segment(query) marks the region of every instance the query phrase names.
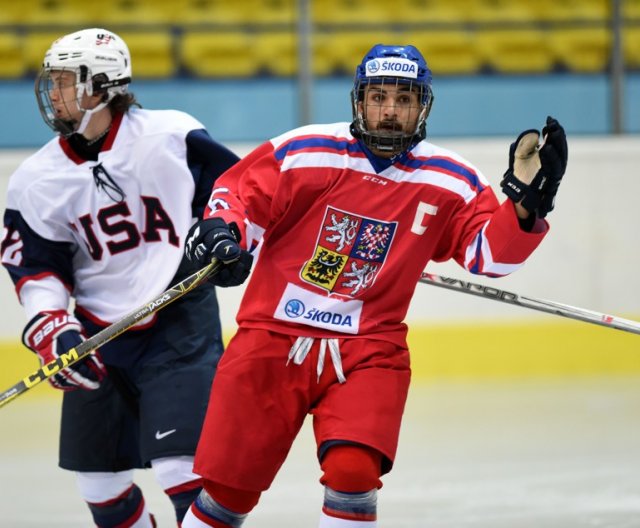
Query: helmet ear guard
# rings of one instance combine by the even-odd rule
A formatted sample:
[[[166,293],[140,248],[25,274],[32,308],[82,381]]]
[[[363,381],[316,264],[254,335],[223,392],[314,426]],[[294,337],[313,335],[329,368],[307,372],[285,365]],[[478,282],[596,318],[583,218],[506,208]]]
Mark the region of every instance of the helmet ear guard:
[[[432,74],[422,54],[413,46],[396,46],[376,44],[364,57],[361,63],[357,66],[351,96],[353,120],[351,126],[351,131],[354,136],[360,138],[370,148],[395,154],[399,154],[426,137],[426,123],[433,101],[433,94],[431,86]],[[409,86],[411,91],[417,92],[421,108],[416,121],[414,130],[410,132],[388,134],[370,130],[361,109],[365,102],[365,89],[372,85]]]

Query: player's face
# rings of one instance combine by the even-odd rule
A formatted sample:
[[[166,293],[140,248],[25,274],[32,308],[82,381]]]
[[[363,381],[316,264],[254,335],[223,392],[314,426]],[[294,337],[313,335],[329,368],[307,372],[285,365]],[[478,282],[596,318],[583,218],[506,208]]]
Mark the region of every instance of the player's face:
[[[98,97],[83,96],[81,101],[77,101],[76,73],[69,71],[51,71],[49,78],[49,95],[53,109],[57,118],[62,120],[76,122],[80,120],[84,110],[95,107],[95,101]]]
[[[367,125],[368,131],[390,136],[412,134],[415,130],[418,118],[422,109],[417,91],[408,85],[372,84],[365,88],[365,92],[361,110]],[[394,153],[375,152],[376,154],[390,158]]]
[[[57,118],[67,121],[75,121],[80,117],[81,111],[78,105],[77,99],[76,82],[76,76],[74,72],[52,71],[49,77],[49,95],[53,109]]]

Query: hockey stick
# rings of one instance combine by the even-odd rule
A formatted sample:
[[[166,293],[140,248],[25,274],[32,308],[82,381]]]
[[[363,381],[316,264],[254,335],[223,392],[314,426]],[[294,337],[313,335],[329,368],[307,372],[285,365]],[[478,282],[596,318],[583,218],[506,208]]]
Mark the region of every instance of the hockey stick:
[[[621,318],[557,302],[533,298],[488,286],[424,272],[418,282],[494,300],[531,309],[585,322],[620,330],[640,335],[640,322]]]
[[[120,335],[140,321],[160,310],[192,290],[213,274],[218,271],[220,264],[215,258],[211,263],[181,281],[114,323],[105,328],[52,361],[42,366],[8,389],[0,393],[0,407],[4,406],[17,397],[55,374],[62,369],[79,361],[91,352]]]

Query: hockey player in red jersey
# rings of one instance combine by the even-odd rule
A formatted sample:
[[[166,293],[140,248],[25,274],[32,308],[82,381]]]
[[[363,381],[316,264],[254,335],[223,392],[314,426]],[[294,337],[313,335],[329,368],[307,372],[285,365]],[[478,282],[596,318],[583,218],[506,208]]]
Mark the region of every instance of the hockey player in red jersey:
[[[211,138],[201,123],[181,111],[141,109],[129,87],[132,73],[130,51],[119,36],[102,28],[85,29],[57,39],[47,52],[35,89],[43,119],[58,135],[22,163],[10,179],[4,217],[5,235],[2,244],[2,262],[11,276],[29,321],[23,335],[24,344],[36,353],[42,363],[48,363],[90,335],[117,321],[195,270],[184,257],[183,246],[189,228],[202,214],[215,179],[238,160],[237,156]],[[64,391],[60,439],[59,466],[76,473],[78,488],[98,528],[153,526],[141,491],[134,483],[134,468],[152,467],[157,480],[173,503],[178,524],[200,489],[201,480],[193,471],[193,459],[212,380],[222,346],[214,285],[207,284],[104,346],[89,358],[50,377],[53,386]],[[74,314],[68,313],[71,297],[75,301]]]
[[[508,198],[501,205],[481,172],[458,154],[426,142],[426,121],[432,104],[431,73],[419,51],[412,46],[375,45],[357,67],[352,94],[353,122],[306,126],[275,137],[249,154],[215,183],[203,220],[192,228],[186,244],[187,256],[202,266],[213,256],[226,263],[223,272],[228,285],[240,283],[247,276],[251,261],[248,252],[262,239],[260,254],[237,315],[239,327],[221,361],[212,391],[194,467],[204,477],[204,488],[185,517],[183,527],[238,528],[277,474],[307,414],[311,413],[325,492],[319,527],[324,528],[372,528],[377,525],[376,499],[382,476],[392,468],[411,375],[404,320],[416,284],[427,262],[453,259],[470,272],[497,277],[517,270],[540,243],[548,230],[546,219],[568,161],[565,133],[557,121],[549,117],[541,135],[536,129],[523,132],[511,147],[502,187]]]

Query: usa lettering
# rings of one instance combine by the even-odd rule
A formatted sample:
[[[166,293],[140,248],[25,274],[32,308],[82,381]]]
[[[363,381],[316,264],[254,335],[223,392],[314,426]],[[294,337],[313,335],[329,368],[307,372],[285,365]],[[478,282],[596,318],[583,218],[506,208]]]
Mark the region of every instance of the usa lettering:
[[[337,326],[346,326],[351,327],[353,323],[350,315],[344,315],[337,313],[317,310],[316,308],[311,308],[304,316],[304,318],[315,322],[320,322],[326,324],[331,324]]]

